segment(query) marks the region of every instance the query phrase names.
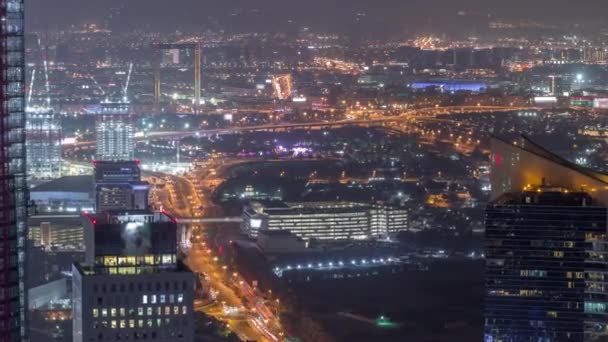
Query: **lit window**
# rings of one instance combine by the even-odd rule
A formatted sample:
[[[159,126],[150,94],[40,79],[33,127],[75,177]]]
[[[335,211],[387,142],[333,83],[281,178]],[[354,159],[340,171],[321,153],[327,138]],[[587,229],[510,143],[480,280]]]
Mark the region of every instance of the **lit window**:
[[[160,303],[163,304],[165,303],[166,297],[165,295],[160,295]]]
[[[151,295],[151,304],[156,304],[157,299],[156,295]]]
[[[135,320],[129,320],[129,328],[135,328]]]
[[[142,307],[138,307],[138,316],[143,316],[144,312]]]
[[[99,316],[99,310],[96,308],[94,308],[93,311],[93,316],[94,318],[98,318]]]
[[[160,327],[162,324],[162,320],[161,318],[157,318],[156,321],[157,327]]]
[[[152,316],[153,311],[152,307],[148,307],[147,310],[147,314],[148,316]]]
[[[163,255],[162,258],[162,263],[165,264],[171,264],[172,262],[172,255],[168,254],[170,255]]]
[[[119,309],[119,312],[121,317],[125,317],[126,313],[126,311],[124,307],[123,307]]]
[[[148,265],[153,265],[154,263],[154,257],[151,255],[146,255],[144,258],[144,263]]]
[[[558,315],[556,311],[547,311],[547,315],[548,317],[557,318]]]
[[[148,296],[147,295],[143,295],[142,298],[142,304],[147,304],[148,300]]]
[[[105,308],[103,308],[102,311],[102,317],[107,317],[108,315],[107,309]]]
[[[187,314],[187,306],[184,305],[182,308],[182,314],[185,315]]]
[[[165,308],[165,315],[170,315],[170,308],[171,307],[167,306]]]
[[[177,298],[177,302],[180,303],[184,302],[183,301],[183,294],[179,293],[181,294],[178,294]]]
[[[174,302],[174,296],[172,293],[169,297],[169,301],[172,305]]]
[[[116,320],[112,320],[111,323],[111,327],[112,329],[116,329],[117,327],[117,322]]]
[[[564,256],[564,252],[562,251],[553,251],[552,254],[553,257],[558,258],[563,258]]]
[[[174,306],[173,309],[173,313],[174,315],[178,315],[179,313],[179,308],[178,306]]]
[[[157,307],[157,316],[163,315],[162,314],[162,309],[159,305],[159,307]]]
[[[120,327],[121,329],[125,329],[126,327],[126,321],[124,320],[120,320]]]
[[[110,313],[111,311],[111,317],[116,317],[117,313],[117,312],[116,308],[111,308]]]
[[[152,319],[148,319],[147,321],[147,325],[149,328],[153,327],[153,321]]]
[[[584,310],[585,312],[594,313],[602,313],[606,312],[606,304],[604,303],[590,302],[585,302],[584,305]]]
[[[138,326],[139,328],[143,328],[144,325],[143,320],[139,319],[141,320],[138,320]]]
[[[104,257],[104,265],[107,266],[116,266],[117,264],[117,258],[114,256],[108,256]]]

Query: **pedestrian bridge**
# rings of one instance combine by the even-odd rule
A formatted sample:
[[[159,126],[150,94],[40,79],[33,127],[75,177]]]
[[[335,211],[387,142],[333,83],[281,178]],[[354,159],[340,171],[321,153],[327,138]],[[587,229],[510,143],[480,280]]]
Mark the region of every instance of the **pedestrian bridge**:
[[[239,223],[243,221],[243,218],[239,216],[240,217],[229,217],[207,218],[176,218],[177,223],[180,224],[188,224],[211,223]]]

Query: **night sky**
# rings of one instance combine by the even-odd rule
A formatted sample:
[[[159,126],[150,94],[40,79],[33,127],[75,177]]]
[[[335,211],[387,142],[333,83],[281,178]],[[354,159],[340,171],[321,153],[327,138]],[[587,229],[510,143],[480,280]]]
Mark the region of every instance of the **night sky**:
[[[531,19],[570,25],[578,24],[582,27],[598,27],[605,23],[608,1],[604,0],[304,0],[152,0],[26,0],[28,12],[28,25],[32,29],[65,27],[72,24],[79,25],[86,22],[105,23],[112,7],[124,6],[118,19],[119,27],[126,29],[138,28],[156,31],[201,29],[256,30],[289,28],[289,19],[298,26],[309,26],[325,29],[351,31],[357,11],[367,13],[362,25],[367,29],[378,32],[392,32],[398,29],[457,29],[462,26],[462,18],[457,12],[465,12],[470,15],[465,22],[488,16],[510,19]]]

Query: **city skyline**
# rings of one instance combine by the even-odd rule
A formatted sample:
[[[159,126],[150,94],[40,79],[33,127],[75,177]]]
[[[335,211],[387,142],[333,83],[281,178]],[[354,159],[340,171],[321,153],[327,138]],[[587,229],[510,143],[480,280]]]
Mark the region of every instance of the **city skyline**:
[[[87,4],[74,0],[26,0],[24,30],[21,0],[0,1],[5,10],[4,107],[4,219],[4,278],[6,310],[0,310],[0,325],[14,333],[8,340],[79,342],[129,340],[255,342],[441,342],[462,341],[505,342],[600,342],[607,338],[608,293],[605,285],[608,220],[608,26],[602,14],[608,7],[603,1],[393,0],[318,1],[112,0]]]

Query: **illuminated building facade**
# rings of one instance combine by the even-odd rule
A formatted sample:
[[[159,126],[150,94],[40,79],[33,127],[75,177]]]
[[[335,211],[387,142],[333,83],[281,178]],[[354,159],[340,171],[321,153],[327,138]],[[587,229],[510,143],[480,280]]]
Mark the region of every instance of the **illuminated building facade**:
[[[100,111],[97,115],[95,128],[96,134],[96,144],[97,148],[96,155],[97,160],[106,161],[126,161],[134,159],[134,142],[133,138],[134,134],[133,127],[130,121],[129,112],[129,103],[102,103]]]
[[[61,141],[62,137],[61,122],[59,118],[52,110],[45,108],[35,108],[28,108],[26,126],[27,176],[35,179],[46,180],[55,179],[61,177],[62,157],[62,146]]]
[[[84,264],[73,264],[73,340],[78,342],[93,341],[141,340],[170,341],[193,341],[194,326],[193,309],[195,275],[177,259],[177,227],[173,219],[162,213],[140,211],[120,212],[116,211],[97,215],[86,215],[85,224],[86,255]]]
[[[371,205],[347,202],[335,202],[281,203],[272,207],[267,206],[254,202],[244,210],[242,230],[252,238],[257,237],[260,230],[281,231],[289,231],[293,234],[305,240],[313,239],[330,240],[383,238],[391,236],[408,229],[408,213],[405,209],[386,207],[382,205]]]
[[[96,211],[101,212],[111,210],[124,210],[133,209],[142,210],[148,208],[149,183],[141,181],[141,172],[137,161],[114,162],[102,161],[94,161],[95,171],[94,177],[96,198]]]
[[[3,256],[0,261],[0,341],[18,341],[26,339],[26,294],[24,282],[25,274],[25,258],[27,226],[27,198],[25,134],[26,118],[24,108],[25,67],[24,52],[24,5],[22,0],[0,0],[0,14],[1,18],[0,31],[2,42],[0,50],[0,70],[2,82],[2,89],[0,93],[2,124],[0,131],[2,138],[0,144],[2,167],[0,178],[0,250]]]
[[[486,208],[486,266],[485,331],[486,341],[584,341],[584,317],[588,306],[595,302],[586,300],[586,273],[590,268],[587,255],[592,247],[591,238],[606,232],[606,220],[608,212],[605,207],[593,205],[591,197],[587,193],[566,191],[561,189],[539,187],[528,191],[504,194]]]
[[[493,199],[486,209],[486,246],[485,341],[517,342],[522,341],[602,341],[608,337],[608,325],[605,318],[608,313],[608,290],[605,286],[608,262],[605,256],[608,245],[606,234],[608,227],[608,176],[573,164],[551,153],[523,137],[511,142],[494,138],[492,156],[493,165],[491,174]]]
[[[293,86],[293,82],[291,74],[284,74],[280,75],[272,75],[272,85],[274,92],[274,97],[280,100],[285,100],[292,97]]]

